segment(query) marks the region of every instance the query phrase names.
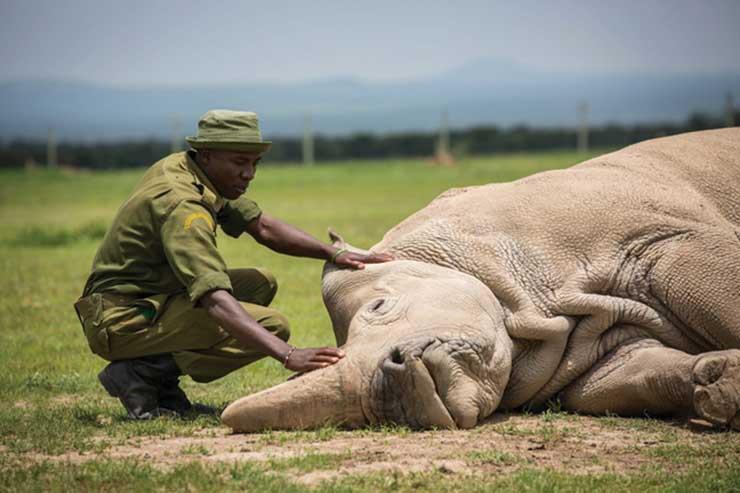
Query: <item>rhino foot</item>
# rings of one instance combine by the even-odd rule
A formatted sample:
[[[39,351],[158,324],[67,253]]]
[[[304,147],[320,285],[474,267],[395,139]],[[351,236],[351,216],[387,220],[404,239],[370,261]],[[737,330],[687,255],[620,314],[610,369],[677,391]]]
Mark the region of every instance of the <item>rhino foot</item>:
[[[695,412],[701,417],[716,425],[729,427],[735,430],[740,430],[740,350],[727,350],[709,353],[702,355],[693,368],[692,376],[695,387],[693,398]]]

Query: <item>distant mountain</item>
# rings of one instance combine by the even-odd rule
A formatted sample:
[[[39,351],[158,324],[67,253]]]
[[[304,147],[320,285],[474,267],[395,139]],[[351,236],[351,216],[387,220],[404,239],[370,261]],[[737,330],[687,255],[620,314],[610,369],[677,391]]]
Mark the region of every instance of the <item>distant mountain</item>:
[[[210,108],[243,108],[261,113],[265,136],[299,135],[302,131],[305,115],[310,114],[314,131],[327,134],[344,134],[361,131],[381,133],[433,129],[439,125],[442,110],[447,109],[452,127],[492,124],[507,126],[518,124],[542,126],[576,125],[576,104],[586,100],[590,106],[590,121],[595,124],[610,122],[631,123],[653,121],[682,120],[692,111],[721,112],[727,93],[740,94],[740,73],[700,74],[576,74],[543,72],[497,59],[481,59],[431,77],[397,82],[373,83],[350,79],[331,79],[288,84],[262,83],[175,87],[121,88],[69,81],[16,81],[0,83],[0,138],[43,137],[53,127],[59,139],[85,140],[158,137],[170,138],[172,116],[178,114],[184,123],[183,135],[193,134],[199,116]]]

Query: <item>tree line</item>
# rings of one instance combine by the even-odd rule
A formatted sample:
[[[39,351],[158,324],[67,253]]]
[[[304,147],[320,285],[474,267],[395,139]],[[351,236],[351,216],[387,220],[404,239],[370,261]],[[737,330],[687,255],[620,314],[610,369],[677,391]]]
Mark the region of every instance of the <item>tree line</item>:
[[[490,125],[450,131],[451,152],[456,156],[491,154],[505,152],[575,149],[577,128],[540,128],[523,125],[505,128]],[[438,137],[436,132],[408,132],[389,134],[359,133],[347,136],[331,136],[317,135],[314,140],[314,154],[316,161],[322,162],[358,159],[421,158],[433,156]],[[93,169],[110,169],[148,166],[171,152],[171,142],[164,140],[150,139],[146,140],[125,140],[113,142],[60,142],[57,147],[58,164]],[[682,122],[626,125],[622,124],[610,124],[592,127],[589,131],[589,145],[594,148],[616,148],[647,139],[691,131],[722,127],[727,123],[724,117],[695,113]],[[22,167],[35,164],[42,165],[46,162],[47,144],[44,140],[16,139],[0,144],[0,168]],[[298,162],[302,161],[302,139],[293,137],[277,137],[270,152],[265,155],[264,161],[277,163]],[[735,111],[734,122],[740,122],[740,111]]]

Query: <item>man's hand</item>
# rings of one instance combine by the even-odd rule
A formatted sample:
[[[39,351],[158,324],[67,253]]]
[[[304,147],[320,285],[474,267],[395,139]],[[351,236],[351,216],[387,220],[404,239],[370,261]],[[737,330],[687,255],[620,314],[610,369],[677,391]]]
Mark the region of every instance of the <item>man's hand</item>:
[[[284,362],[284,366],[292,371],[301,372],[306,372],[326,367],[330,365],[334,364],[344,357],[344,354],[339,348],[324,347],[322,348],[308,348],[304,349],[296,348],[292,349],[287,361]]]
[[[288,344],[265,329],[246,312],[242,306],[227,290],[214,290],[203,295],[200,300],[201,304],[208,313],[212,317],[231,335],[246,347],[254,348],[278,360],[289,369],[294,371],[305,372],[325,367],[335,363],[345,356],[340,349],[330,347],[302,349],[292,347]]]
[[[333,263],[339,266],[347,266],[356,269],[363,269],[367,263],[381,263],[393,260],[393,258],[390,254],[384,253],[374,253],[364,254],[347,251],[338,250],[339,254],[335,254],[333,261]]]

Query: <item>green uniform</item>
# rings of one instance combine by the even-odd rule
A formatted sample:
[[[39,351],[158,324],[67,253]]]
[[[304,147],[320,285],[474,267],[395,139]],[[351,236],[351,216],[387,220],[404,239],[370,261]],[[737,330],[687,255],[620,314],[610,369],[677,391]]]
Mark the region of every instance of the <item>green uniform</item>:
[[[151,167],[119,210],[96,255],[82,297],[75,305],[92,351],[110,361],[163,353],[172,353],[179,368],[197,381],[211,381],[264,356],[255,350],[243,347],[215,322],[197,303],[202,295],[215,289],[227,289],[242,303],[249,314],[268,330],[287,341],[289,334],[287,320],[275,310],[267,308],[277,289],[275,278],[263,269],[228,269],[216,246],[217,225],[229,236],[237,237],[246,231],[246,225],[262,213],[257,204],[245,197],[230,201],[222,198],[189,154],[183,152],[168,156]]]

